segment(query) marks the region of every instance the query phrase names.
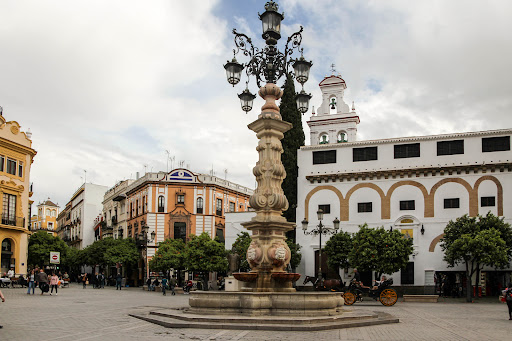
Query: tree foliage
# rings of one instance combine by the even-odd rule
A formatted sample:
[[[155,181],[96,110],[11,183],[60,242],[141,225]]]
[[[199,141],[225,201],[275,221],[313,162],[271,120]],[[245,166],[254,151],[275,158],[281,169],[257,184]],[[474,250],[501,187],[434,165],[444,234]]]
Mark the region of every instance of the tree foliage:
[[[157,271],[167,272],[170,269],[174,269],[181,270],[185,268],[184,262],[185,256],[185,242],[181,239],[167,239],[160,243],[157,251],[154,257],[150,260],[149,265],[150,268]]]
[[[299,244],[295,243],[291,239],[287,239],[286,241],[288,246],[289,247],[291,252],[290,265],[292,269],[296,269],[296,267],[300,264],[302,257],[302,255],[300,251],[301,247]]]
[[[351,265],[363,271],[376,271],[379,277],[382,273],[391,274],[405,268],[409,261],[409,256],[413,253],[412,239],[406,239],[400,231],[396,230],[390,231],[383,228],[370,228],[365,224],[359,226],[359,231],[352,236],[352,250],[350,251],[348,259]]]
[[[240,271],[244,272],[251,271],[250,266],[246,258],[247,251],[252,241],[251,237],[248,232],[243,231],[236,235],[238,236],[232,245],[232,249],[240,256]]]
[[[289,208],[283,214],[287,221],[296,222],[297,190],[297,178],[298,174],[297,157],[297,151],[305,142],[305,136],[303,131],[301,115],[297,108],[296,99],[296,95],[293,77],[288,73],[283,88],[283,94],[280,105],[280,112],[283,120],[292,123],[293,128],[284,134],[284,138],[282,142],[283,149],[282,162],[286,172],[286,177],[283,182],[282,187],[289,203]]]
[[[105,260],[105,255],[108,249],[114,246],[115,240],[112,238],[105,238],[96,241],[84,248],[82,253],[83,259],[85,264],[92,266],[101,265],[108,265],[106,258]]]
[[[228,262],[226,256],[226,251],[224,245],[216,240],[212,240],[207,233],[203,233],[198,236],[192,235],[185,248],[185,255],[184,260],[185,268],[191,271],[222,272],[227,270],[228,266]]]
[[[476,278],[475,282],[478,286],[479,271],[486,265],[501,268],[506,266],[510,263],[512,248],[512,229],[510,225],[489,212],[486,216],[470,217],[467,214],[448,223],[444,231],[444,235],[441,241],[441,248],[444,252],[444,260],[451,268],[459,264],[464,264],[466,269],[467,288],[467,301],[470,302],[472,296],[471,277],[476,274]]]
[[[128,238],[124,239],[115,239],[114,241],[106,251],[104,255],[104,259],[105,265],[109,265],[120,264],[130,266],[136,264],[139,258],[139,252],[137,246],[135,242],[132,238]]]
[[[44,231],[37,231],[30,236],[28,247],[28,259],[27,263],[31,266],[44,266],[50,264],[50,252],[60,252],[62,261],[66,258],[68,247],[66,243],[58,237],[54,237],[54,236]]]
[[[333,269],[346,268],[350,265],[348,259],[351,249],[352,251],[352,238],[350,233],[341,231],[330,238],[326,244],[323,250],[328,256],[328,266]]]

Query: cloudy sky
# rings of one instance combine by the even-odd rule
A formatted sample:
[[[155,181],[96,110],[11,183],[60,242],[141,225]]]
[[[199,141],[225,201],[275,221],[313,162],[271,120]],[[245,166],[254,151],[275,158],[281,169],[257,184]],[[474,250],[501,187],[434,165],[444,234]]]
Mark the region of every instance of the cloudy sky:
[[[24,130],[30,129],[33,134],[33,146],[38,152],[32,167],[31,180],[34,184],[34,199],[36,203],[49,197],[63,207],[84,180],[85,170],[87,181],[111,187],[118,181],[151,171],[166,171],[168,150],[170,154],[169,168],[183,164],[194,172],[207,173],[213,168],[217,176],[224,177],[246,186],[254,187],[252,168],[257,160],[255,135],[246,128],[256,117],[263,100],[257,99],[254,110],[247,115],[240,109],[237,94],[243,90],[243,83],[233,88],[226,82],[223,64],[232,57],[234,27],[246,33],[261,47],[261,24],[256,13],[265,11],[263,0],[71,1],[50,1],[0,0],[0,101],[6,120],[17,120]],[[321,98],[318,84],[330,71],[332,62],[347,84],[346,103],[354,101],[360,118],[359,139],[369,139],[507,128],[512,127],[512,86],[509,79],[512,63],[512,1],[428,0],[420,1],[280,0],[280,9],[285,15],[282,34],[285,38],[304,25],[303,44],[306,58],[314,62],[310,80],[304,88],[314,96],[311,103],[318,108]],[[305,134],[310,135],[305,122],[310,116],[311,111],[304,115]]]

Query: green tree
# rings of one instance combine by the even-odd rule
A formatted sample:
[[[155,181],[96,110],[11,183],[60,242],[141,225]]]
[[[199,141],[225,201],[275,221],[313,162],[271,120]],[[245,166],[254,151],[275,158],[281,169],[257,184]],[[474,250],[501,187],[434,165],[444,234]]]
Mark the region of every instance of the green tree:
[[[92,266],[100,265],[98,266],[104,266],[109,264],[105,256],[108,249],[113,247],[116,241],[112,238],[104,238],[94,242],[90,245],[83,249],[83,257],[85,264]]]
[[[74,274],[78,274],[80,271],[80,266],[84,265],[85,264],[83,260],[83,251],[75,248],[69,247],[66,253],[65,257],[63,257],[62,263],[63,265],[68,267],[70,271],[74,273]]]
[[[441,247],[444,252],[443,260],[447,262],[449,267],[453,267],[459,264],[464,264],[466,269],[466,300],[471,303],[473,292],[471,282],[472,275],[476,275],[475,284],[476,292],[478,292],[478,281],[480,270],[486,265],[496,267],[503,267],[507,266],[511,258],[511,246],[507,242],[511,243],[512,230],[509,224],[489,213],[485,216],[471,217],[465,215],[449,222],[444,231],[444,235],[441,241]]]
[[[114,265],[119,263],[123,265],[130,266],[136,264],[139,258],[139,251],[135,242],[132,238],[128,238],[124,239],[114,239],[112,244],[107,248],[103,257],[104,263],[106,265]]]
[[[296,99],[296,95],[293,76],[288,73],[286,80],[283,86],[283,94],[280,105],[280,112],[283,120],[292,124],[293,128],[284,134],[282,142],[283,149],[282,162],[286,172],[286,177],[283,182],[282,187],[289,203],[289,209],[282,213],[288,222],[296,222],[297,192],[297,179],[298,175],[297,156],[297,151],[305,142],[305,137],[302,125],[302,118],[300,113],[297,108]]]
[[[348,260],[350,252],[353,248],[352,243],[352,238],[350,233],[342,231],[331,237],[327,242],[323,250],[328,256],[328,266],[333,269],[337,269],[339,273],[339,268],[346,268],[350,265]]]
[[[296,268],[300,263],[302,258],[302,255],[300,251],[301,247],[301,246],[290,239],[287,239],[286,241],[289,248],[291,252],[290,265],[291,268],[294,273]]]
[[[50,252],[60,252],[61,258],[63,261],[65,258],[67,253],[68,247],[66,243],[58,237],[54,237],[54,236],[44,231],[38,231],[31,235],[29,240],[28,249],[28,258],[27,262],[29,266],[44,266],[50,264]]]
[[[370,228],[365,224],[359,226],[359,230],[352,238],[352,250],[350,251],[348,260],[351,265],[363,271],[375,271],[378,279],[384,273],[391,274],[405,268],[409,261],[409,257],[413,252],[412,239],[406,239],[400,231],[394,230],[392,231],[386,230],[382,227],[378,228]]]
[[[165,273],[171,269],[181,270],[185,270],[185,242],[181,239],[167,239],[160,243],[157,251],[154,257],[150,260],[149,265],[150,269],[165,272]]]
[[[185,267],[190,271],[197,271],[203,273],[203,288],[208,289],[208,276],[209,272],[217,272],[226,271],[228,267],[228,262],[226,256],[226,252],[224,244],[221,243],[216,240],[212,240],[206,232],[198,236],[192,235],[185,248]]]
[[[247,232],[243,231],[237,235],[236,241],[232,244],[232,248],[240,257],[240,271],[245,272],[250,271],[250,266],[246,258],[247,251],[252,241],[251,237]]]

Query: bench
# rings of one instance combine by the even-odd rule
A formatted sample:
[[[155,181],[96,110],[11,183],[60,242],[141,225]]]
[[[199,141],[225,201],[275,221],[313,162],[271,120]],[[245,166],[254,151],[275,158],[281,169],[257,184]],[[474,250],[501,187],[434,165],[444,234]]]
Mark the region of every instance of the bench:
[[[438,301],[439,295],[403,295],[403,301],[406,302],[416,302],[433,303],[437,303]]]

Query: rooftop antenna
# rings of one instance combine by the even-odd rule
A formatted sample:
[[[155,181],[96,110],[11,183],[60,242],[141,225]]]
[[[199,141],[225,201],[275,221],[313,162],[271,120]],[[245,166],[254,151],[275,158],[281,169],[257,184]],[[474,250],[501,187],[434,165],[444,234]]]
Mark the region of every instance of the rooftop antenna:
[[[84,185],[86,182],[86,174],[87,172],[84,168]]]
[[[169,150],[166,150],[167,156],[167,174],[169,171],[169,166],[170,154]]]
[[[226,181],[227,179],[228,169],[224,169],[225,179]]]
[[[144,164],[144,171],[145,169],[144,174],[146,174],[147,173],[147,169],[148,165],[146,164]]]

